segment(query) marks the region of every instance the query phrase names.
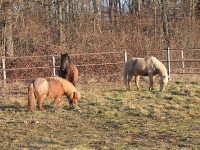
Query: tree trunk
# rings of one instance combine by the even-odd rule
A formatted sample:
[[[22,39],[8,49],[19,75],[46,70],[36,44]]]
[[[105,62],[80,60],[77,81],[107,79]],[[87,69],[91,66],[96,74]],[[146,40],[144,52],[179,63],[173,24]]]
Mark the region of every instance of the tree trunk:
[[[157,40],[156,42],[157,36],[157,9],[156,5],[157,5],[155,1],[154,2],[154,44],[155,48],[156,46]]]
[[[189,35],[190,33],[189,38],[189,43],[190,47],[193,47],[193,29],[194,31],[193,27],[194,23],[194,17],[195,9],[194,5],[195,7],[194,0],[190,0],[189,7],[189,12],[190,22],[189,33],[190,31]]]
[[[114,17],[114,26],[117,27],[118,21],[118,4],[117,6],[118,2],[117,0],[114,0],[114,15],[113,13]]]
[[[169,47],[170,45],[169,34],[168,21],[167,10],[167,6],[168,0],[164,1],[166,0],[161,0],[161,6],[162,14],[161,12],[162,16],[162,24],[164,39],[164,44],[165,48]]]
[[[51,5],[51,0],[44,0],[45,16],[45,17],[47,20],[50,25],[51,23],[52,14]]]
[[[137,5],[138,9],[137,7],[137,12],[140,13],[141,9],[141,2],[142,4],[141,0],[138,0],[137,3],[138,7]]]
[[[3,5],[5,16],[5,25],[4,40],[5,38],[4,42],[5,41],[4,45],[5,53],[4,55],[9,56],[14,56],[13,47],[13,35],[12,31],[13,33],[12,28],[12,4],[9,2],[4,2]]]
[[[121,2],[122,1],[118,0],[119,10],[120,15],[122,15],[122,9]]]
[[[109,0],[109,3],[108,10],[110,23],[112,24],[113,20],[112,22],[113,10],[113,0]]]
[[[58,9],[59,13],[58,11],[59,23],[59,37],[60,45],[63,45],[65,42],[64,25],[64,17],[63,16],[64,2],[62,1],[60,2],[59,3]]]
[[[69,8],[68,6],[69,9],[68,22],[71,23],[73,19],[73,0],[69,0]]]
[[[93,24],[93,30],[95,33],[96,27],[96,25],[99,26],[98,23],[98,13],[97,0],[92,0],[93,4],[94,13],[94,17],[93,21],[94,19]],[[101,30],[100,31],[101,33]]]

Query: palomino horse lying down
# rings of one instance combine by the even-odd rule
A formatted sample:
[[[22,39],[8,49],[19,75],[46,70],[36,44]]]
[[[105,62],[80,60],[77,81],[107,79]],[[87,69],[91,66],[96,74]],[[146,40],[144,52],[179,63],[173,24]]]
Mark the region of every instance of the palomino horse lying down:
[[[127,89],[130,89],[130,83],[132,79],[133,76],[135,76],[135,83],[137,87],[137,90],[139,90],[139,82],[140,76],[149,76],[150,84],[149,89],[150,91],[153,90],[153,80],[154,76],[158,74],[160,77],[160,91],[163,91],[168,82],[168,76],[167,71],[165,67],[159,60],[152,56],[144,58],[133,58],[125,63],[123,67],[123,73],[124,83]]]
[[[54,99],[54,108],[57,107],[58,103],[60,102],[63,95],[66,95],[69,100],[70,105],[75,104],[77,104],[78,99],[82,98],[81,97],[81,95],[79,91],[75,88],[73,84],[66,80],[59,77],[49,77],[45,78],[37,78],[29,85],[28,92],[28,111],[34,111],[35,107],[36,107],[36,103],[35,99],[37,99],[37,103],[39,107],[40,110],[43,110],[42,104],[45,98],[52,99]]]

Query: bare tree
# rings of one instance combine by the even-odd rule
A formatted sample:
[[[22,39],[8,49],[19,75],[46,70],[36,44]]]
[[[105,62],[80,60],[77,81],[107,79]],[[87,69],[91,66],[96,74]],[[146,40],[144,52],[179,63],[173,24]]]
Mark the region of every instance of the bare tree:
[[[190,30],[189,28],[190,34],[189,42],[190,40],[189,44],[190,42],[190,44],[194,42],[192,42],[193,40],[192,36],[193,38],[193,32],[194,28],[193,30],[195,15],[195,0],[190,0],[189,3],[189,12],[190,24],[190,28],[189,26]]]
[[[167,3],[168,5],[168,0],[161,0],[161,9],[162,13],[161,11],[162,17],[162,25],[164,38],[164,42],[165,48],[169,47],[170,46],[169,33],[168,19],[167,10],[168,10],[167,5],[168,7]]]
[[[13,35],[12,20],[12,11],[13,13],[12,7],[12,3],[11,3],[8,1],[4,1],[2,5],[4,12],[5,23],[4,32],[4,43],[3,45],[5,54],[4,55],[8,56],[12,56],[14,55],[13,46]]]
[[[109,0],[108,10],[109,18],[111,25],[113,22],[113,0]]]
[[[183,45],[193,47],[196,45],[200,44],[200,40],[193,40],[200,38],[199,19],[197,16],[197,2],[199,5],[199,0],[116,0],[15,0],[19,2],[19,15],[18,19],[15,17],[16,13],[13,8],[14,0],[0,0],[0,33],[0,42],[5,55],[13,56],[14,53],[19,55],[19,49],[22,54],[31,54],[42,49],[47,51],[46,46],[50,45],[57,46],[61,45],[69,49],[95,49],[112,49],[113,47],[131,49],[136,49],[161,48],[169,46],[177,46]],[[159,37],[161,42],[157,42]]]
[[[64,1],[60,1],[58,4],[58,13],[59,17],[58,15],[59,23],[59,35],[60,45],[63,45],[65,42],[65,38],[64,27],[65,19],[63,11],[66,10],[64,8],[65,4]]]
[[[68,21],[69,23],[73,21],[73,0],[69,0],[68,4],[69,2],[68,7],[69,10],[67,11],[69,11],[68,16]]]
[[[98,9],[97,0],[92,0],[94,12],[94,16],[93,19],[94,17],[93,21],[94,19],[93,24],[94,27],[93,30],[95,33],[96,28],[96,24],[97,25],[99,29],[98,18],[99,20],[98,15]],[[100,30],[100,32],[101,32],[101,31]]]

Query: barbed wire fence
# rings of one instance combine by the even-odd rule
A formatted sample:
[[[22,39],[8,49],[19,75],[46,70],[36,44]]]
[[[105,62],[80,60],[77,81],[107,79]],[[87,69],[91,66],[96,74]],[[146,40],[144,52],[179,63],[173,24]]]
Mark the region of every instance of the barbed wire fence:
[[[133,57],[138,57],[153,56],[157,57],[160,61],[164,63],[168,71],[169,77],[171,80],[171,74],[200,74],[200,49],[172,49],[168,48],[161,50],[152,50],[147,53],[143,53],[135,51],[133,52],[129,50],[109,52],[93,53],[70,54],[72,61],[78,68],[81,80],[86,81],[92,77],[109,79],[110,81],[120,79],[119,77],[122,77],[122,67],[125,61]],[[60,55],[47,55],[45,56],[33,56],[11,57],[2,57],[0,61],[1,64],[0,69],[0,79],[2,84],[11,83],[17,81],[29,82],[34,79],[38,77],[54,76],[58,75],[59,66],[60,64]]]

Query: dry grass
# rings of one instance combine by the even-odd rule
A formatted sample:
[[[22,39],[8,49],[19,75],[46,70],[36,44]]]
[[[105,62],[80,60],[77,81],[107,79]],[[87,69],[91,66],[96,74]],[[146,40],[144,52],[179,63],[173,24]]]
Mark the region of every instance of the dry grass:
[[[157,83],[154,91],[149,92],[146,83],[142,82],[141,92],[134,89],[125,92],[123,84],[118,82],[114,83],[107,82],[101,83],[91,82],[87,84],[83,84],[79,83],[77,86],[82,94],[82,98],[79,102],[79,108],[73,109],[68,109],[68,104],[65,97],[56,110],[52,109],[51,101],[45,101],[45,111],[36,111],[32,113],[27,113],[27,91],[26,86],[18,84],[17,86],[4,88],[1,89],[0,102],[0,142],[1,149],[90,149],[148,149],[152,148],[157,149],[200,149],[200,116],[199,112],[200,104],[200,88],[199,81],[185,82],[171,82],[167,87],[166,91],[162,93],[158,92],[159,88]]]

